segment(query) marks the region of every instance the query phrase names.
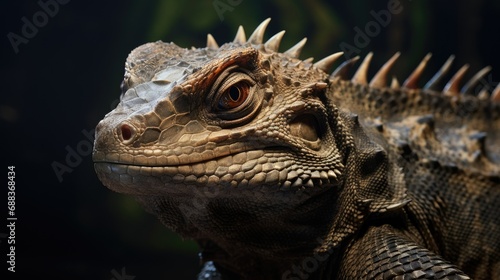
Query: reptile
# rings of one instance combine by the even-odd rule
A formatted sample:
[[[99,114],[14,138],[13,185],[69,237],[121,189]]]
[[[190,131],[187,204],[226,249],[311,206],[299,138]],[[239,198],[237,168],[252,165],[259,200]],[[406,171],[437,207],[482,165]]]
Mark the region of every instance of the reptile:
[[[133,50],[127,58],[120,103],[97,124],[93,155],[94,167],[101,182],[111,190],[132,196],[164,224],[184,238],[195,240],[199,246],[202,266],[199,279],[500,279],[500,87],[477,90],[481,80],[491,68],[487,67],[465,81],[467,65],[451,75],[452,55],[425,86],[419,80],[431,55],[427,55],[403,83],[389,74],[400,53],[390,58],[368,82],[371,53],[355,68],[359,57],[342,60],[342,53],[335,53],[317,61],[299,58],[305,39],[283,52],[278,50],[284,30],[263,41],[269,18],[260,24],[248,38],[240,25],[234,41],[220,45],[209,33],[206,47],[190,49],[159,41],[142,45]]]

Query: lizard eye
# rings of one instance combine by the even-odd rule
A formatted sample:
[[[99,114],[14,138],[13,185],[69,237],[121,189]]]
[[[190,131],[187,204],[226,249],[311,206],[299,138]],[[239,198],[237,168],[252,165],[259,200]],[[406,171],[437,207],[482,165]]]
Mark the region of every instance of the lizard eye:
[[[214,118],[218,119],[218,124],[224,127],[228,127],[245,123],[251,120],[260,107],[261,101],[259,92],[255,81],[251,73],[244,69],[235,66],[227,69],[220,75],[214,83],[210,92],[206,99],[209,101],[209,111]]]
[[[250,89],[250,87],[248,83],[244,81],[235,84],[231,86],[222,93],[218,102],[218,110],[225,110],[232,109],[236,108],[244,103],[248,97]]]

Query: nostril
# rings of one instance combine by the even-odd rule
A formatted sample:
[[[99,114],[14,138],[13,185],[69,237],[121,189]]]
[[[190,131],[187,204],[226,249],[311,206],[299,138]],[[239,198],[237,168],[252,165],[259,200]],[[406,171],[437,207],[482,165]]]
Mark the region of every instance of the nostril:
[[[119,131],[118,131],[120,135],[122,140],[127,143],[133,140],[135,134],[135,130],[131,125],[124,123],[119,127]]]

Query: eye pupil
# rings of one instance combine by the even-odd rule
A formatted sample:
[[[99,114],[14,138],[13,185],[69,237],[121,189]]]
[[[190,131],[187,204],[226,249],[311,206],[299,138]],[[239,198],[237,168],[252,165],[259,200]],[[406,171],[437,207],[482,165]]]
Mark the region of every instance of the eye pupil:
[[[218,103],[218,108],[221,110],[233,109],[239,106],[244,103],[248,96],[249,92],[249,84],[241,82],[230,87],[222,94]]]
[[[229,90],[229,96],[233,102],[237,102],[240,97],[240,91],[236,86],[232,86]]]

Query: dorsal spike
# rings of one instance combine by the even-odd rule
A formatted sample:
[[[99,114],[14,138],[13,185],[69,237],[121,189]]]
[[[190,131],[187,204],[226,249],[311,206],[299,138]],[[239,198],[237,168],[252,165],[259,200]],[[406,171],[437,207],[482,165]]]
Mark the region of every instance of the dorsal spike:
[[[269,39],[267,41],[264,46],[266,50],[275,51],[273,52],[278,52],[279,47],[284,34],[285,34],[285,30],[281,31],[276,34]]]
[[[491,99],[493,102],[497,102],[500,103],[500,82],[493,91],[491,95]]]
[[[484,76],[492,70],[493,69],[489,66],[486,66],[475,74],[462,88],[461,91],[463,93],[471,93],[474,88]]]
[[[373,54],[373,52],[369,52],[366,56],[363,61],[354,75],[352,79],[353,82],[365,85],[367,84],[367,74],[370,62],[372,58]]]
[[[428,62],[432,55],[431,53],[428,53],[423,59],[417,67],[412,73],[405,81],[403,84],[404,89],[405,88],[413,89],[418,88],[417,83],[423,72]]]
[[[298,58],[307,40],[307,38],[303,38],[303,39],[286,51],[283,53],[289,56],[294,58]]]
[[[303,60],[304,63],[312,63],[314,59],[314,57],[310,57],[308,58]]]
[[[396,52],[380,69],[375,75],[370,82],[370,87],[381,88],[386,87],[387,83],[387,81],[386,83],[388,73],[393,66],[396,61],[399,57],[400,56],[400,52]]]
[[[325,90],[327,88],[328,84],[324,82],[315,82],[305,85],[303,90],[301,90],[300,94],[304,97],[312,94],[316,92]]]
[[[399,89],[400,87],[400,85],[398,79],[394,76],[392,77],[391,86],[390,84],[391,89]]]
[[[211,34],[207,34],[207,45],[206,47],[210,49],[218,49],[219,47],[215,39],[214,38]]]
[[[260,24],[259,25],[250,36],[248,39],[248,42],[258,45],[263,43],[263,39],[264,33],[271,19],[269,18],[268,18],[265,20]]]
[[[360,58],[360,56],[356,56],[344,62],[334,70],[334,71],[330,76],[329,78],[332,79],[336,77],[339,77],[340,79],[347,80],[349,79],[349,71],[353,66]]]
[[[443,92],[447,95],[451,95],[455,96],[458,95],[459,91],[459,86],[462,79],[469,67],[469,66],[470,65],[466,64],[460,68],[445,86],[443,90]]]
[[[488,100],[490,96],[488,90],[486,89],[482,89],[478,94],[478,96],[477,94],[478,99],[483,100]]]
[[[436,74],[427,82],[423,88],[424,89],[434,90],[438,90],[438,88],[439,84],[443,77],[447,74],[450,69],[452,64],[455,57],[454,55],[451,55]]]
[[[314,62],[314,67],[318,68],[324,71],[324,72],[328,72],[333,65],[338,59],[339,57],[343,55],[343,52],[338,52],[333,54],[332,54],[322,59],[315,63]]]
[[[238,29],[234,40],[232,41],[235,43],[243,44],[246,43],[246,37],[245,33],[244,28],[240,25]]]

